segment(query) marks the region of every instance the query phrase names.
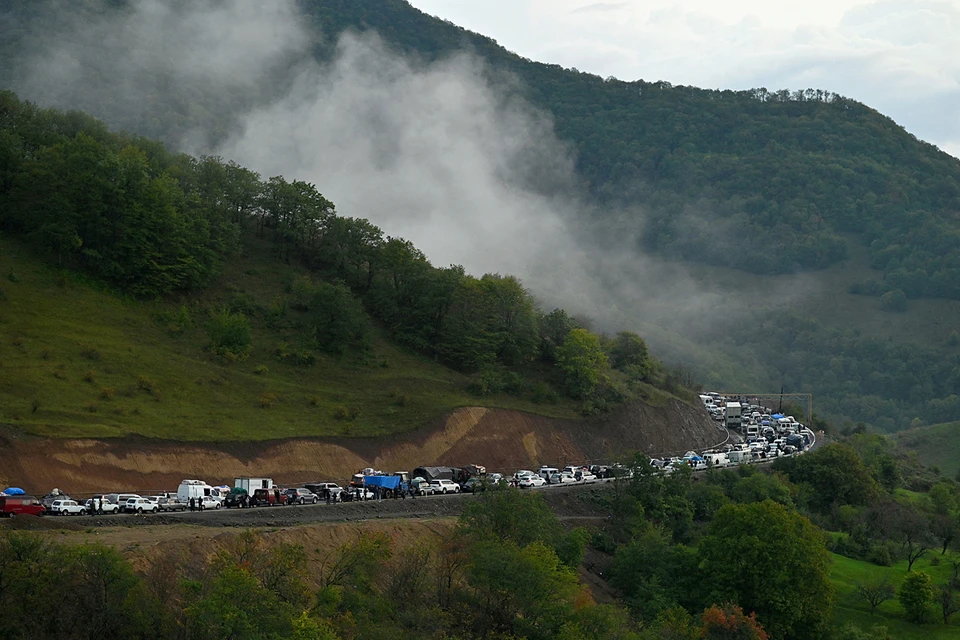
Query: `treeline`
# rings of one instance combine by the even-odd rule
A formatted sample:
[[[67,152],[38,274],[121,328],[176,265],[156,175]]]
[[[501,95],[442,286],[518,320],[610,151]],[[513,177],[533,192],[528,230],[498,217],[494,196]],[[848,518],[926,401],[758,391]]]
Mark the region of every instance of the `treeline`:
[[[768,313],[757,321],[731,329],[730,337],[740,346],[740,355],[754,353],[757,361],[769,363],[766,374],[769,379],[784,385],[789,391],[814,393],[819,413],[832,416],[836,421],[865,422],[883,431],[890,432],[924,424],[936,424],[960,419],[960,355],[952,351],[958,339],[944,336],[946,349],[937,349],[904,342],[897,343],[861,335],[857,329],[832,329],[788,310]]]
[[[274,541],[259,532],[247,531],[216,545],[210,554],[170,547],[140,574],[116,550],[99,544],[71,546],[49,541],[46,537],[9,530],[0,531],[0,606],[6,613],[0,620],[0,638],[199,638],[327,640],[377,638],[409,639],[642,640],[663,636],[647,634],[620,605],[597,604],[576,575],[590,537],[584,529],[565,530],[539,495],[525,495],[515,489],[492,491],[470,504],[456,527],[443,536],[401,546],[383,534],[362,533],[354,540],[328,552],[306,550],[302,545]],[[700,638],[726,639],[731,629],[742,629],[744,639],[767,639],[754,616],[745,615],[738,606],[710,606],[698,617],[686,616],[683,623]]]
[[[679,391],[677,379],[650,357],[644,340],[632,333],[622,333],[613,338],[597,336],[562,310],[543,313],[517,278],[495,274],[469,276],[461,266],[435,267],[408,241],[387,236],[367,220],[337,216],[335,208],[312,184],[275,177],[264,180],[256,173],[220,158],[171,154],[158,142],[108,132],[101,123],[85,115],[41,109],[5,91],[0,96],[0,228],[47,253],[59,266],[82,270],[135,296],[152,297],[201,289],[213,280],[223,262],[239,250],[246,234],[267,240],[277,260],[306,267],[311,274],[289,284],[294,307],[306,314],[304,344],[331,354],[362,351],[370,344],[370,314],[398,342],[435,357],[458,370],[474,374],[472,389],[479,394],[531,392],[545,402],[556,397],[553,386],[584,403],[585,412],[602,411],[630,394],[632,385],[647,382]],[[232,358],[242,357],[251,346],[248,319],[257,305],[242,300],[214,315],[208,328],[213,351]],[[545,387],[527,390],[523,371],[540,370],[548,380]]]

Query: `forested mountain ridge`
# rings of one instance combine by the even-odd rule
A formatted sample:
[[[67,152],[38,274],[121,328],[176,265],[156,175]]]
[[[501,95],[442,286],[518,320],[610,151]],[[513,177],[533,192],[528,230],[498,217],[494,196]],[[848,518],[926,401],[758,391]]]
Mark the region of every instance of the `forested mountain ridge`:
[[[847,241],[839,234],[849,231],[870,248],[872,265],[883,273],[883,280],[856,284],[856,292],[878,295],[900,288],[909,298],[960,298],[960,161],[917,139],[888,118],[865,105],[825,90],[707,90],[656,82],[609,79],[521,58],[499,47],[495,41],[421,13],[402,0],[302,0],[297,4],[319,37],[312,51],[321,60],[335,56],[338,36],[345,30],[374,31],[401,52],[429,62],[468,49],[482,57],[490,74],[510,73],[520,80],[512,89],[552,116],[557,133],[573,147],[584,192],[606,204],[644,204],[649,219],[626,222],[641,239],[643,248],[687,261],[694,260],[760,273],[780,273],[822,268],[848,256]],[[217,97],[201,86],[177,89],[170,95],[150,95],[147,103],[117,106],[104,94],[102,104],[83,104],[97,98],[84,97],[78,105],[115,125],[175,143],[197,126],[216,137],[225,133],[241,110],[281,91],[294,60],[283,57],[256,93],[242,86]],[[55,33],[71,25],[63,15],[51,16],[46,2],[10,2],[1,9],[0,58],[9,62],[32,48],[26,35],[38,27]],[[123,11],[124,2],[84,4],[66,11],[81,21],[94,21],[109,11]],[[0,85],[16,85],[16,64],[8,64],[6,73],[0,72]],[[94,79],[98,70],[79,68],[78,72]],[[585,221],[595,230],[610,220]],[[166,79],[160,74],[151,80],[161,87]]]

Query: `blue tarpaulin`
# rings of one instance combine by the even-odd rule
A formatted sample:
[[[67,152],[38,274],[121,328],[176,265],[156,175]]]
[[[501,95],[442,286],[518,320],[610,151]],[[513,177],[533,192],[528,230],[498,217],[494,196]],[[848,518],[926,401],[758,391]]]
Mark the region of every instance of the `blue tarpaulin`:
[[[376,486],[392,490],[397,488],[401,482],[401,476],[364,476],[364,487],[372,487]]]
[[[772,417],[774,419],[780,419],[786,417],[782,414],[776,413],[778,414],[773,414]]]
[[[12,487],[5,489],[2,493],[10,496],[19,495],[24,495],[26,492],[22,489],[17,487]]]

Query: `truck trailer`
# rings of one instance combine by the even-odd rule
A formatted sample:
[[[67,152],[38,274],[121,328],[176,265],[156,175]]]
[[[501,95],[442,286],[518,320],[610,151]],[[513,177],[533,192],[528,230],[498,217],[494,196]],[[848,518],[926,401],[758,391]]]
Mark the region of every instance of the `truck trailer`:
[[[742,405],[738,402],[729,402],[725,404],[724,415],[726,427],[729,429],[739,430],[741,428],[742,420]]]

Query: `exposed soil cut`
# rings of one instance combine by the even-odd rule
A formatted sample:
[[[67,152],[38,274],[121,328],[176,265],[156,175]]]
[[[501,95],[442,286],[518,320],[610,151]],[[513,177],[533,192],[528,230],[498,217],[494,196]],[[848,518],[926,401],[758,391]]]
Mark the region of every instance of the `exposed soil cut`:
[[[175,489],[183,478],[203,478],[212,484],[229,483],[241,476],[270,477],[281,483],[297,483],[315,480],[343,481],[359,468],[372,467],[388,471],[409,470],[422,465],[449,465],[482,464],[492,471],[595,461],[608,462],[636,449],[653,455],[682,453],[689,449],[703,449],[723,440],[726,432],[719,430],[702,409],[674,401],[661,408],[635,403],[601,420],[560,420],[514,411],[473,407],[462,408],[418,431],[389,437],[357,439],[339,438],[292,439],[266,442],[186,443],[138,438],[64,440],[23,436],[12,430],[0,431],[0,486],[15,485],[42,496],[55,486],[76,495],[110,491],[152,492]]]

